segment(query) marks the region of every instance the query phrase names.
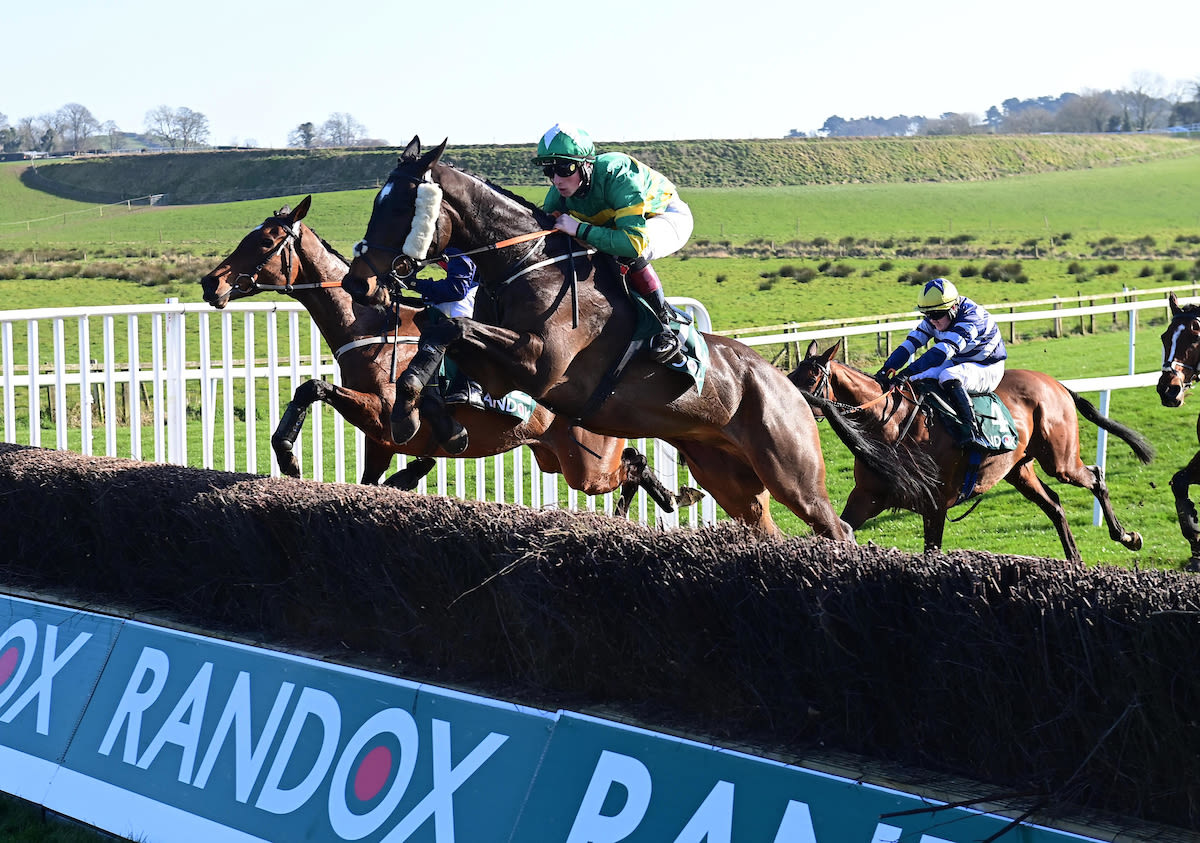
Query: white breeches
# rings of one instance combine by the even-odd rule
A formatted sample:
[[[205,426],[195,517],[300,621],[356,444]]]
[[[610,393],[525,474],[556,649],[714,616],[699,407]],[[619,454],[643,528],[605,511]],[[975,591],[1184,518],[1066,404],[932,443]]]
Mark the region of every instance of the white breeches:
[[[973,394],[981,394],[995,391],[1004,375],[1004,361],[985,366],[974,362],[956,363],[950,361],[940,367],[935,367],[912,377],[913,380],[936,379],[939,385],[949,380],[956,380],[962,383],[967,392]]]
[[[671,201],[662,213],[646,218],[646,233],[647,247],[642,257],[650,261],[673,254],[683,247],[692,234],[694,222],[690,207],[676,196]]]

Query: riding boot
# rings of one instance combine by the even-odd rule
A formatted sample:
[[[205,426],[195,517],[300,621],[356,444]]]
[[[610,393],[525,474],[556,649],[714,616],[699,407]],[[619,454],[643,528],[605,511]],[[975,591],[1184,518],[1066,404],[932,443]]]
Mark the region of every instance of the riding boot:
[[[448,454],[455,455],[462,453],[469,445],[469,436],[464,426],[453,417],[439,388],[432,384],[424,390],[420,403],[421,415],[430,423],[434,437],[439,444]]]
[[[975,415],[970,397],[960,381],[954,380],[943,381],[944,393],[948,398],[959,416],[962,426],[957,437],[957,444],[963,448],[973,448],[986,451],[991,449],[991,444],[983,435]]]
[[[659,279],[652,265],[644,259],[638,259],[628,268],[627,279],[629,283],[651,306],[663,329],[650,341],[650,353],[657,362],[666,363],[676,362],[681,356],[682,347],[678,337],[671,328],[671,322],[674,317],[673,311],[665,299]]]
[[[444,393],[444,404],[451,405],[469,404],[471,400],[471,393],[469,379],[459,370],[450,380]]]
[[[438,371],[446,352],[446,346],[437,344],[422,342],[403,373],[399,377],[397,384],[398,393],[405,392],[410,400],[415,400],[425,386]]]

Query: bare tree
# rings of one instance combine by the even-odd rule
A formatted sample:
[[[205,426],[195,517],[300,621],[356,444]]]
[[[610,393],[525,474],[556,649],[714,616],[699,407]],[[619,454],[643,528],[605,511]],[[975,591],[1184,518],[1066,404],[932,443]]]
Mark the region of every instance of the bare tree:
[[[174,149],[179,148],[186,149],[203,145],[207,142],[209,131],[208,121],[205,115],[187,108],[173,109],[165,105],[160,105],[145,114],[145,126],[147,133],[161,140]]]
[[[316,144],[317,138],[317,130],[315,126],[312,122],[305,122],[300,124],[288,135],[287,142],[288,146],[309,149],[313,148]]]
[[[60,108],[58,113],[63,141],[69,149],[80,151],[88,148],[88,142],[100,129],[99,121],[93,116],[89,109],[78,103],[69,103]]]
[[[16,129],[18,134],[19,148],[23,150],[33,150],[37,148],[37,143],[36,118],[29,116],[21,118],[17,121]]]
[[[45,152],[51,152],[63,149],[63,138],[68,130],[61,112],[40,114],[34,121],[35,141],[35,149]]]
[[[1032,134],[1054,131],[1054,115],[1048,110],[1038,107],[1030,107],[1007,114],[1004,119],[1002,129],[1003,133],[1013,133]]]
[[[1112,116],[1119,116],[1119,108],[1109,93],[1086,88],[1080,95],[1065,101],[1055,117],[1055,130],[1065,132],[1077,132],[1084,133],[1105,131]]]
[[[176,110],[176,123],[183,148],[187,149],[206,145],[209,135],[209,126],[207,118],[203,113],[197,112],[185,107]]]
[[[928,135],[963,135],[975,133],[979,130],[975,127],[982,125],[982,121],[977,114],[948,112],[942,114],[939,118],[927,120],[924,125],[922,133]]]
[[[1118,95],[1129,119],[1132,130],[1142,131],[1157,127],[1169,109],[1169,104],[1165,98],[1166,85],[1162,76],[1145,71],[1140,71],[1132,75],[1130,88],[1119,91]]]
[[[109,151],[117,151],[120,146],[120,132],[116,122],[109,120],[101,124],[100,131],[107,139]]]
[[[327,119],[320,130],[320,136],[324,145],[332,147],[345,147],[354,146],[366,133],[366,128],[348,113],[336,112]]]

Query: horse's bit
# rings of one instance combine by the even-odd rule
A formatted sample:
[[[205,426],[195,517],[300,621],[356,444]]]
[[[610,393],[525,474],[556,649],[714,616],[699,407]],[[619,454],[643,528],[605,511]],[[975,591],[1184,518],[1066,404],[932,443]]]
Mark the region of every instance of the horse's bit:
[[[1200,366],[1194,365],[1184,362],[1176,357],[1180,335],[1186,331],[1194,336],[1196,332],[1180,323],[1171,340],[1170,350],[1164,350],[1164,362],[1162,368],[1162,372],[1178,377],[1184,390],[1190,390],[1200,378]],[[1200,342],[1194,340],[1185,350],[1182,356],[1186,358],[1190,352],[1200,349]],[[1183,374],[1186,369],[1187,375]]]
[[[299,261],[296,254],[295,243],[300,237],[300,224],[298,220],[290,225],[283,225],[284,237],[268,251],[251,273],[240,273],[233,279],[232,286],[245,293],[255,290],[260,291],[283,289],[286,293],[296,289],[320,286],[319,284],[307,285],[297,285],[293,283],[293,260],[295,261],[297,278],[299,273]],[[283,288],[273,285],[262,285],[258,283],[258,276],[275,255],[280,256],[285,284]]]

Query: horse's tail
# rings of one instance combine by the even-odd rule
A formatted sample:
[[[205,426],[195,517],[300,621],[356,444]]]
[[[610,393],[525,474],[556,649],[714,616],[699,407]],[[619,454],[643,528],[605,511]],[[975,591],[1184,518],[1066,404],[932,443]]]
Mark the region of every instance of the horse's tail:
[[[1105,416],[1091,403],[1072,390],[1068,388],[1077,409],[1082,416],[1099,427],[1115,435],[1127,443],[1141,462],[1146,465],[1151,462],[1155,453],[1154,447],[1148,440],[1136,431]]]
[[[800,390],[808,404],[821,410],[833,430],[856,458],[860,459],[875,473],[881,476],[894,495],[899,507],[917,512],[928,512],[936,509],[940,482],[937,466],[929,455],[915,449],[900,447],[893,447],[881,438],[864,435],[864,426],[841,412],[835,403],[814,394]]]

